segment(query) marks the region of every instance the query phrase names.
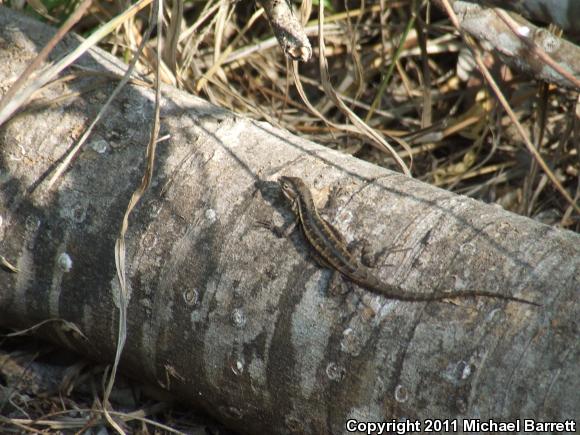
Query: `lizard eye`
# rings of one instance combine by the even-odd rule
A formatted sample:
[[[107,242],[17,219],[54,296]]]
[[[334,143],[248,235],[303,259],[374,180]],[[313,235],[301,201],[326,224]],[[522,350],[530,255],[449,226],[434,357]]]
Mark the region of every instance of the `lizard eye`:
[[[287,198],[291,199],[295,196],[293,187],[290,182],[284,181],[281,184],[281,188],[282,192]]]

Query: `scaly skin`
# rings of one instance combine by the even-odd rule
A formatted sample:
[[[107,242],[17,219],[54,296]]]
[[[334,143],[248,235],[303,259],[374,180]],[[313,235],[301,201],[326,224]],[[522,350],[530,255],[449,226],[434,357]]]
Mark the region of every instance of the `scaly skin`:
[[[283,193],[291,205],[305,236],[309,243],[324,263],[351,281],[364,288],[392,299],[415,302],[424,301],[436,301],[445,299],[487,297],[513,301],[537,306],[541,306],[534,302],[519,298],[485,291],[456,291],[452,293],[442,292],[427,294],[409,293],[402,291],[395,286],[384,283],[359,262],[348,250],[342,236],[333,226],[320,216],[314,202],[310,191],[302,179],[295,177],[281,176],[279,182]]]

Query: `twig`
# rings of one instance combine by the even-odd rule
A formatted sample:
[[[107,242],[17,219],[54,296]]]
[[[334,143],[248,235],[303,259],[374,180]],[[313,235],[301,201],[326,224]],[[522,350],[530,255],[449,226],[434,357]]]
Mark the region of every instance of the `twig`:
[[[290,3],[283,0],[259,0],[266,13],[272,27],[274,33],[278,40],[279,44],[287,56],[292,60],[306,62],[312,57],[312,49],[303,27],[291,10]]]

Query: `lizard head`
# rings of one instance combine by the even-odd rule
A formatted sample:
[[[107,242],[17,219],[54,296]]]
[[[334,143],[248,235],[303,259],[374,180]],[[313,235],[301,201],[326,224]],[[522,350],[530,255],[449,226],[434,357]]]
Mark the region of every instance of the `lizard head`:
[[[300,187],[304,184],[301,179],[294,177],[284,176],[279,177],[279,183],[281,187],[281,190],[284,196],[292,203],[296,200],[299,195],[299,191]]]

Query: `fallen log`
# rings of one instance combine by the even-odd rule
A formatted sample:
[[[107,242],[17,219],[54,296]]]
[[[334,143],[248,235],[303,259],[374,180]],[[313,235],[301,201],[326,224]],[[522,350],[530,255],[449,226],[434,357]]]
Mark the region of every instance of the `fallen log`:
[[[159,144],[153,184],[131,217],[127,239],[128,333],[121,366],[125,373],[158,384],[194,407],[201,407],[242,433],[345,433],[351,429],[369,431],[373,422],[437,431],[476,430],[491,421],[524,425],[524,417],[539,422],[571,422],[578,410],[578,292],[580,288],[580,236],[462,197],[317,145],[263,123],[241,117],[174,89],[164,88],[161,135],[171,136]],[[47,180],[115,84],[106,81],[96,91],[91,87],[104,70],[119,72],[118,62],[96,49],[78,62],[96,75],[50,86],[42,95],[49,100],[74,92],[79,95],[59,105],[35,105],[0,128],[0,254],[14,269],[0,269],[0,325],[17,330],[54,318],[37,329],[43,336],[99,361],[112,361],[116,349],[119,290],[113,248],[128,200],[140,181],[154,100],[150,90],[134,85],[125,89],[68,171],[50,188]],[[390,300],[354,285],[346,294],[330,289],[330,273],[314,262],[304,238],[298,233],[282,239],[256,224],[257,220],[287,223],[293,218],[275,182],[281,174],[303,177],[322,204],[333,188],[336,212],[328,219],[349,241],[367,238],[376,251],[386,250],[375,272],[380,278],[409,292],[480,290],[525,298],[542,304],[541,308],[488,297],[414,303]],[[0,82],[5,90],[55,30],[0,7]],[[69,37],[55,55],[76,43]]]

